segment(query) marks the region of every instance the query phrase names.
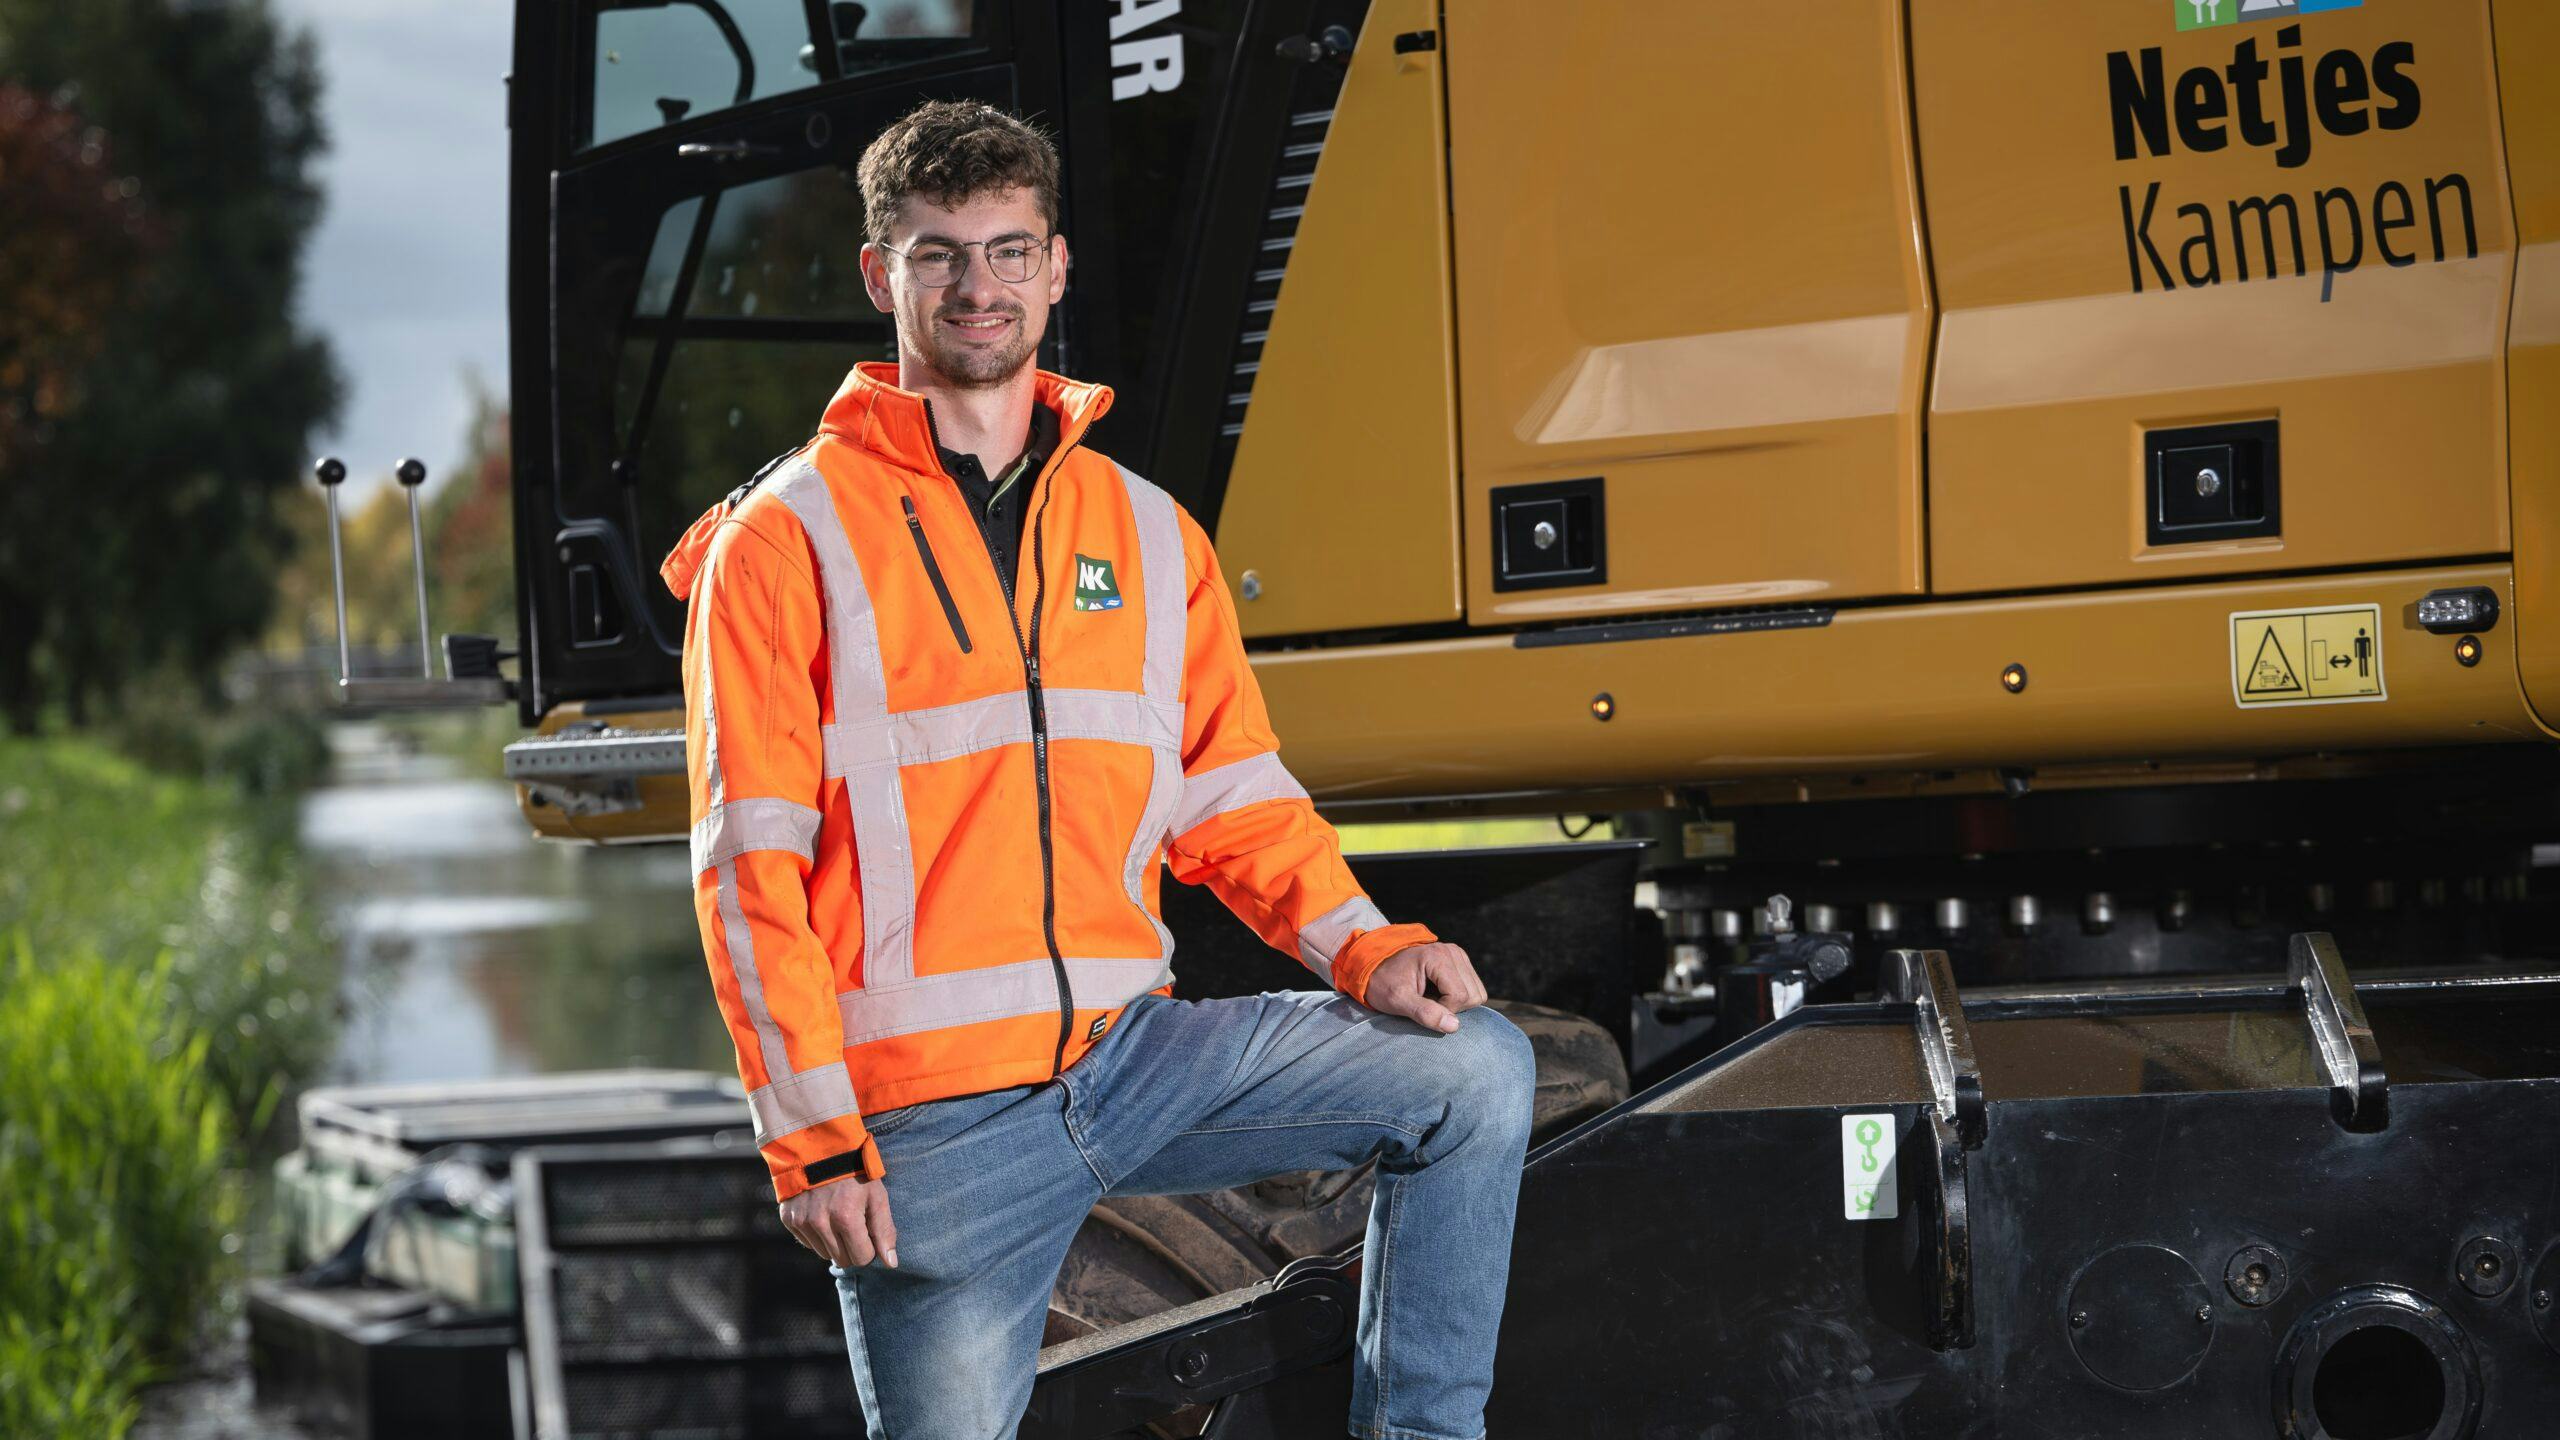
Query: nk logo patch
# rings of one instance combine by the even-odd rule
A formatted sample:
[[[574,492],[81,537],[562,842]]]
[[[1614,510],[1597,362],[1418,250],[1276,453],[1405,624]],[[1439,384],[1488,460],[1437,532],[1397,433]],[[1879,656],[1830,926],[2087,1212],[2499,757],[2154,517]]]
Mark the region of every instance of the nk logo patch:
[[[1122,598],[1117,586],[1112,562],[1107,559],[1093,559],[1080,554],[1075,555],[1076,571],[1076,586],[1074,594],[1074,608],[1079,611],[1113,610],[1122,607]]]
[[[2183,31],[2231,24],[2243,21],[2296,18],[2301,15],[2362,7],[2363,0],[2171,0],[2178,30]]]

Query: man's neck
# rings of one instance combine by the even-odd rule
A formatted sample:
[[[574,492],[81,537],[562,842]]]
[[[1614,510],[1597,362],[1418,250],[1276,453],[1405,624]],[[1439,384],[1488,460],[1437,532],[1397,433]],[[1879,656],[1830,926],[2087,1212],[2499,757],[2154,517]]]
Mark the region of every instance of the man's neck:
[[[992,386],[957,386],[930,366],[901,353],[898,386],[923,397],[930,403],[938,445],[955,453],[975,455],[989,472],[999,468],[1023,451],[1028,442],[1031,408],[1036,402],[1035,367],[1027,363],[1014,377]]]

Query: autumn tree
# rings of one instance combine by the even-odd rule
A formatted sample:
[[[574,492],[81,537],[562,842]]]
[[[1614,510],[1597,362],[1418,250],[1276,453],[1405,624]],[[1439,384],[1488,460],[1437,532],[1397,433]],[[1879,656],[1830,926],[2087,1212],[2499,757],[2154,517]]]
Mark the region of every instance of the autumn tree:
[[[273,607],[274,578],[290,547],[288,508],[310,504],[302,486],[311,431],[334,414],[342,388],[326,345],[294,322],[302,252],[322,205],[312,168],[323,148],[317,61],[309,36],[286,31],[263,0],[0,0],[0,84],[41,101],[18,109],[20,137],[2,143],[43,163],[0,173],[0,313],[10,351],[0,375],[18,377],[0,463],[0,710],[24,733],[54,704],[76,725],[141,675],[175,673],[209,687],[227,650],[259,632]],[[52,348],[21,353],[21,324]],[[66,289],[54,272],[76,261]],[[93,257],[84,236],[106,240]]]

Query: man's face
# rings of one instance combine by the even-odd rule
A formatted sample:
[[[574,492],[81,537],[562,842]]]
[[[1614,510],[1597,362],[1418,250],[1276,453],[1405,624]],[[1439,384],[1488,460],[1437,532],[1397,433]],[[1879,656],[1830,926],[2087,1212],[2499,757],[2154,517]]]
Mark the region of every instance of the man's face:
[[[1052,306],[1064,293],[1067,252],[1063,236],[1053,236],[1032,190],[1020,188],[981,194],[949,209],[910,195],[885,245],[865,244],[860,263],[873,304],[895,316],[903,356],[929,367],[947,383],[964,388],[1002,385],[1032,363]],[[987,252],[1021,248],[1036,252],[1039,266],[1025,281],[1009,282],[998,277]],[[924,283],[929,262],[955,253],[967,258],[958,280],[940,286]]]

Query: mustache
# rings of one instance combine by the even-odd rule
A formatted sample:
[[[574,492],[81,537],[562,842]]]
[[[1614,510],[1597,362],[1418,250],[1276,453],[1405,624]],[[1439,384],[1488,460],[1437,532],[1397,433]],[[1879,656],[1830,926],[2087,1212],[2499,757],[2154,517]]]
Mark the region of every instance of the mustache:
[[[1018,319],[1023,317],[1024,311],[1020,306],[1001,306],[985,309],[977,309],[955,306],[944,306],[935,311],[935,319],[979,319],[1001,317]]]

